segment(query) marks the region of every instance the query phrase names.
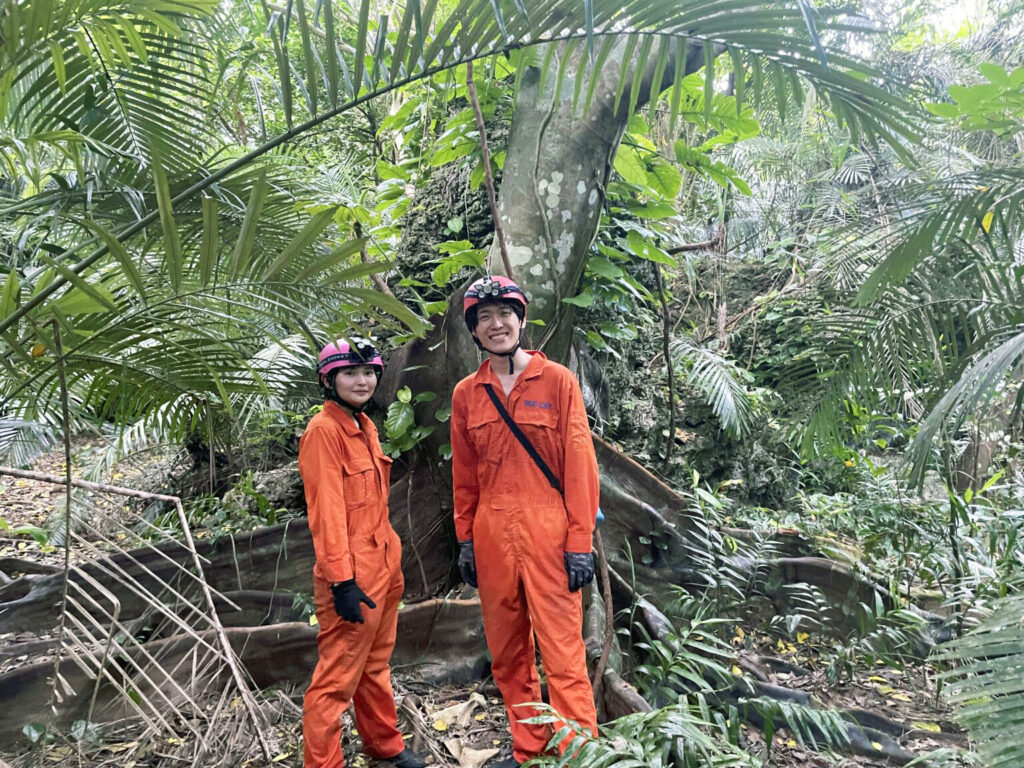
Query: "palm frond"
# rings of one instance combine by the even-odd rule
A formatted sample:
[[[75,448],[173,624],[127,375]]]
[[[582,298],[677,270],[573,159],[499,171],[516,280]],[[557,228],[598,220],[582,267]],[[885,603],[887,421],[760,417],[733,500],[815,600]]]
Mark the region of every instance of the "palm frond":
[[[976,628],[961,638],[941,647],[933,658],[954,666],[940,675],[945,684],[945,697],[956,706],[955,717],[970,731],[975,746],[986,768],[1011,768],[1024,762],[1024,739],[1020,739],[1020,724],[1024,718],[1024,595],[1012,594],[995,602],[989,616]]]
[[[831,51],[827,67],[819,59],[819,45],[800,9],[773,3],[756,4],[739,13],[712,0],[695,0],[681,4],[664,0],[602,0],[589,4],[550,5],[546,0],[523,0],[514,12],[503,12],[490,0],[462,0],[444,18],[436,17],[436,4],[410,0],[415,10],[400,15],[409,22],[389,36],[386,22],[371,20],[370,0],[362,0],[352,57],[330,47],[309,56],[312,40],[308,34],[301,40],[302,55],[292,62],[285,35],[303,35],[304,24],[290,25],[290,14],[275,13],[267,19],[277,54],[282,102],[291,125],[291,78],[307,89],[324,87],[327,99],[308,98],[311,111],[309,119],[183,188],[169,203],[175,209],[266,154],[357,105],[462,62],[548,42],[639,35],[643,51],[653,48],[648,36],[669,36],[702,53],[710,73],[714,57],[727,48],[745,72],[771,72],[772,94],[768,94],[759,77],[745,91],[756,105],[772,97],[781,107],[791,98],[801,102],[804,79],[826,100],[839,123],[858,136],[881,138],[902,153],[901,138],[914,137],[907,104],[862,76],[873,74],[863,61]],[[1,332],[72,280],[69,272],[64,272],[0,323]],[[95,139],[106,140],[120,152],[131,154],[145,144],[134,130],[112,128]],[[190,156],[174,130],[151,141],[167,166],[176,157]],[[159,212],[152,210],[114,234],[124,242],[155,222]],[[152,119],[144,129],[179,125],[182,121],[147,104]],[[71,267],[70,274],[81,274],[109,252],[104,244]],[[840,19],[816,19],[816,31],[848,29]],[[182,109],[195,109],[203,97],[197,92],[172,101]],[[634,57],[624,57],[617,65],[621,72],[634,73]],[[28,78],[35,68],[10,69],[12,79]],[[94,242],[87,240],[63,253],[61,262]],[[659,69],[676,77],[686,75],[686,68],[666,66]],[[155,76],[148,81],[149,90],[158,91],[164,81]],[[340,81],[335,70],[355,73],[352,81]],[[45,69],[44,50],[31,48]],[[59,105],[52,104],[37,113],[48,114]],[[315,105],[338,105],[317,113]],[[316,62],[315,71],[306,71],[307,63]],[[636,89],[631,89],[630,104],[635,103]],[[330,63],[322,70],[319,61]]]
[[[922,481],[930,458],[933,442],[942,431],[951,434],[956,432],[968,417],[977,412],[996,395],[996,389],[1024,362],[1024,326],[993,333],[986,351],[975,360],[934,406],[922,424],[919,433],[915,438],[908,456],[912,466],[911,475],[913,482],[918,483]]]
[[[752,415],[752,405],[744,380],[744,372],[736,364],[710,349],[695,344],[691,338],[685,334],[671,342],[670,351],[675,366],[688,370],[687,383],[702,393],[724,429],[735,437],[742,437],[749,428]]]

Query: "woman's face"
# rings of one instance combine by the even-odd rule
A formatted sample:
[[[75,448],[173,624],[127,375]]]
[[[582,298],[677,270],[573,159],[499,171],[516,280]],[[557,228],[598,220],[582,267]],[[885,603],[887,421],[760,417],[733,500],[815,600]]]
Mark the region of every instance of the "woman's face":
[[[474,331],[474,335],[488,351],[498,354],[506,353],[513,349],[520,339],[521,325],[518,315],[507,304],[484,304],[478,307],[477,316],[477,323]]]
[[[374,367],[370,365],[360,365],[340,368],[334,379],[335,391],[339,398],[346,402],[359,406],[364,405],[372,396],[376,388],[378,381]]]

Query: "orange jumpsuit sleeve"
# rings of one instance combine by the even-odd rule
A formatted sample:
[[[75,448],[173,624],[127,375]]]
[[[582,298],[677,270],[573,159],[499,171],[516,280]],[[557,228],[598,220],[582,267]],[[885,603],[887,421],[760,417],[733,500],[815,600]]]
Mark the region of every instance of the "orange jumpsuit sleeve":
[[[300,452],[299,466],[305,489],[309,525],[312,535],[316,560],[324,579],[332,583],[346,581],[355,578],[349,544],[347,514],[343,484],[342,453],[337,437],[327,429],[313,427],[304,434]]]
[[[559,395],[561,440],[564,447],[562,482],[568,519],[568,531],[565,547],[567,552],[590,552],[592,548],[592,538],[599,501],[599,478],[597,461],[591,433],[580,387],[574,376],[570,374],[563,379]]]
[[[477,474],[477,454],[469,438],[467,425],[468,407],[465,391],[458,387],[453,394],[450,434],[452,457],[454,517],[457,540],[464,541],[473,538],[473,524],[479,498],[479,488]]]

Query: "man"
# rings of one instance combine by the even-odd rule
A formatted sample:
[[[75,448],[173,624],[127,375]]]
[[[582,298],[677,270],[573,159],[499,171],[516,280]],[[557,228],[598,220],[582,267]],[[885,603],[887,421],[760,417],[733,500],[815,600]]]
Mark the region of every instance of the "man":
[[[319,659],[303,703],[304,768],[341,768],[344,763],[340,740],[342,714],[353,704],[357,727],[366,753],[400,768],[424,768],[425,762],[405,744],[399,731],[389,666],[396,639],[398,606],[404,590],[400,540],[390,525],[388,506],[391,460],[382,453],[374,424],[362,412],[376,389],[384,364],[379,352],[366,340],[333,341],[320,352],[317,372],[325,397],[324,409],[312,418],[300,441],[299,458],[315,552],[314,593],[319,630],[317,638]]]
[[[504,698],[513,736],[513,757],[498,764],[499,768],[512,768],[545,751],[552,733],[549,727],[520,722],[538,713],[522,704],[542,701],[535,659],[535,632],[554,710],[596,734],[596,712],[588,676],[582,633],[582,588],[593,579],[592,536],[598,504],[598,474],[595,452],[579,385],[570,370],[520,346],[528,299],[511,279],[491,275],[473,283],[465,293],[463,306],[467,328],[487,357],[476,372],[456,385],[453,395],[451,426],[455,527],[460,546],[459,567],[465,581],[479,590],[485,632],[492,659],[492,674]],[[495,403],[496,398],[544,463],[546,471],[514,433]]]

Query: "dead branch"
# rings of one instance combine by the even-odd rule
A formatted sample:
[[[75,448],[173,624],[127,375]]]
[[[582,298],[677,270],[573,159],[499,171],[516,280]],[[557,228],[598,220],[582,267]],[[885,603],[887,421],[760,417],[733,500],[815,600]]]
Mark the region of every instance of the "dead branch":
[[[473,109],[478,130],[480,135],[482,160],[484,170],[486,189],[496,236],[507,277],[514,281],[515,277],[511,266],[497,204],[493,177],[490,162],[490,156],[485,123],[476,92],[473,75],[473,63],[471,59],[466,65],[467,69],[466,80],[468,97]]]
[[[69,495],[72,486],[125,496],[166,501],[174,504],[186,543],[209,611],[207,618],[215,631],[228,666],[253,725],[265,759],[270,762],[273,756],[264,734],[264,723],[258,712],[250,690],[239,668],[232,648],[219,617],[212,593],[203,573],[202,563],[196,549],[189,524],[180,497],[145,492],[113,485],[71,479],[70,474],[70,458],[68,454],[67,472],[69,477],[61,478],[43,473],[0,466],[0,474],[62,485],[68,488]],[[63,631],[64,618],[67,614],[67,593],[69,564],[66,557],[61,626]],[[70,547],[71,531],[68,517],[66,534],[66,546]],[[60,681],[58,666],[55,672],[55,687]],[[58,651],[57,665],[62,655]]]

